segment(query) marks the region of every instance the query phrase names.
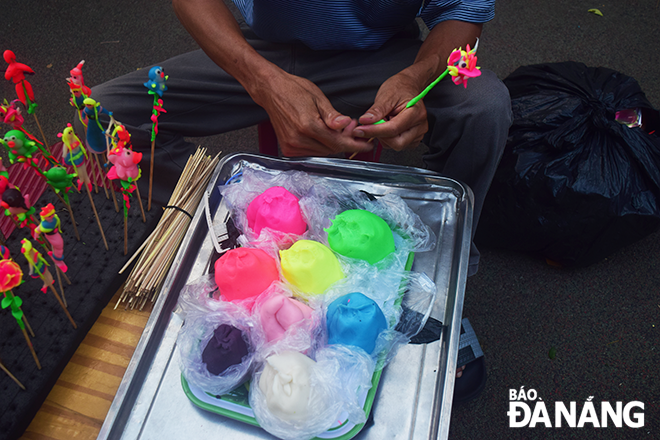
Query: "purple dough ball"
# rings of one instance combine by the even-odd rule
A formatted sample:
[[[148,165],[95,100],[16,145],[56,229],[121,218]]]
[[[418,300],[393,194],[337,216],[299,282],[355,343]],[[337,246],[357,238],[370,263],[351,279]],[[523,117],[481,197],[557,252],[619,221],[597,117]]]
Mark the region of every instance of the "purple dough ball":
[[[248,353],[248,349],[240,330],[228,324],[222,324],[214,330],[214,334],[202,352],[202,360],[206,365],[207,369],[211,374],[218,375],[222,374],[226,369],[233,365],[240,364],[242,360]]]

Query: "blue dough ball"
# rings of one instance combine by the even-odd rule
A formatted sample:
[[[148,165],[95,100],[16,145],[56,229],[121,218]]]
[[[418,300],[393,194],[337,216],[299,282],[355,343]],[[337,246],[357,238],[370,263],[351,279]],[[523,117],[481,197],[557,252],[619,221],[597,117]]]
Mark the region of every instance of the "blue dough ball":
[[[361,293],[355,292],[343,296],[330,303],[327,312],[328,343],[356,346],[361,348],[370,354],[374,351],[377,336],[388,327],[386,319],[379,306],[372,300]]]

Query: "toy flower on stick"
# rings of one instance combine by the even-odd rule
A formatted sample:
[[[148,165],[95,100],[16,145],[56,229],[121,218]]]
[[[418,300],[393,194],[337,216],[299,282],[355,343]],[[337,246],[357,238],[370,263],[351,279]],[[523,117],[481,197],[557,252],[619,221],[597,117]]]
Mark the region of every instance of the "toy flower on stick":
[[[467,89],[467,79],[480,76],[481,72],[477,66],[477,60],[476,53],[478,46],[478,38],[475,46],[472,50],[468,44],[465,51],[462,48],[454,49],[448,58],[447,63],[447,69],[418,95],[409,101],[406,105],[406,109],[411,107],[421,100],[448,74],[452,76],[452,80],[456,85],[463,84]],[[386,120],[379,120],[375,124],[384,123]]]
[[[41,133],[45,145],[49,145],[48,144],[35,112],[37,105],[34,101],[34,95],[31,84],[25,78],[25,74],[34,74],[34,72],[29,66],[16,62],[16,55],[10,50],[6,50],[3,55],[4,59],[8,64],[5,74],[5,79],[12,81],[15,85],[16,95],[26,108],[28,113],[33,115]]]
[[[2,309],[10,308],[12,315],[15,319],[21,330],[38,368],[41,369],[41,365],[26,330],[26,324],[29,329],[33,337],[35,336],[29,325],[21,308],[22,302],[20,297],[13,295],[11,290],[18,286],[23,282],[22,277],[23,275],[19,265],[10,259],[2,259],[0,262],[0,290],[5,295],[1,303]]]
[[[148,206],[147,210],[151,209],[153,181],[155,145],[155,139],[158,132],[158,118],[160,114],[166,112],[163,107],[163,102],[162,100],[163,92],[167,90],[165,83],[168,77],[164,72],[162,67],[155,66],[150,69],[148,74],[149,80],[143,84],[148,89],[148,93],[153,95],[153,107],[151,119],[152,121],[151,150],[150,172],[148,198]]]
[[[31,242],[26,239],[21,239],[22,246],[21,251],[27,261],[30,268],[29,274],[34,278],[40,278],[44,284],[41,290],[44,294],[49,287],[62,308],[73,327],[77,329],[77,326],[56,290],[53,286],[54,280],[48,268],[49,265],[39,252],[34,249]]]

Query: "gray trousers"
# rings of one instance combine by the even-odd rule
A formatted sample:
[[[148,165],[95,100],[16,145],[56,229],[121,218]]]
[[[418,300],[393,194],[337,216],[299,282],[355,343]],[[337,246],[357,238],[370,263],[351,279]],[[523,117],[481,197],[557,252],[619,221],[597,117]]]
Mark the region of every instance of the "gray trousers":
[[[467,184],[474,191],[475,201],[472,237],[476,228],[485,197],[503,151],[511,121],[510,99],[506,88],[493,72],[484,70],[480,77],[469,80],[467,88],[454,85],[448,78],[440,82],[424,100],[429,118],[429,130],[424,141],[430,151],[422,157],[428,168]],[[153,200],[165,204],[194,146],[185,141],[183,137],[204,137],[252,126],[269,118],[267,113],[253,101],[241,85],[206,56],[200,49],[159,63],[169,77],[163,100],[167,113],[160,114],[156,153]],[[309,79],[321,89],[340,113],[356,118],[360,116],[372,105],[380,84],[412,63],[421,44],[417,34],[405,32],[394,37],[377,51],[314,51],[299,43],[289,44],[270,43],[259,39],[248,28],[244,33],[249,42],[264,57],[288,72]],[[113,113],[114,117],[129,129],[135,150],[149,152],[151,127],[150,115],[153,101],[143,84],[147,79],[148,67],[115,79],[93,88],[92,97]],[[468,274],[474,274],[478,269],[479,253],[472,244]],[[146,171],[150,160],[148,153],[140,166]]]

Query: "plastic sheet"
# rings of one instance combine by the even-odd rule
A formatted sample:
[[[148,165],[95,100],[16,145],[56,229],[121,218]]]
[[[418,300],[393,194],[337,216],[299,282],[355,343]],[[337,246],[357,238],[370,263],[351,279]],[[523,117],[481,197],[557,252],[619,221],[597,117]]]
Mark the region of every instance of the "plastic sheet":
[[[660,136],[646,133],[642,126],[631,128],[616,121],[617,112],[628,109],[637,109],[646,115],[650,124],[658,118],[658,113],[651,105],[634,79],[606,68],[591,68],[579,63],[568,62],[520,67],[504,81],[511,94],[514,118],[505,152],[486,199],[475,241],[480,245],[535,252],[565,266],[585,266],[600,260],[614,251],[655,231],[660,225]]]
[[[295,171],[269,173],[260,170],[246,169],[240,178],[228,185],[219,188],[229,207],[236,226],[242,233],[238,243],[255,247],[272,246],[272,242],[289,244],[298,239],[307,239],[319,241],[327,245],[327,233],[323,230],[331,226],[332,219],[338,214],[349,209],[362,209],[371,212],[386,221],[394,233],[403,238],[401,251],[406,253],[427,251],[435,246],[436,239],[433,233],[400,197],[390,194],[375,198],[364,192],[356,192],[340,184]],[[280,240],[280,234],[271,234],[267,228],[263,229],[259,237],[255,237],[253,231],[247,227],[246,210],[251,201],[271,186],[282,186],[298,198],[303,217],[308,225],[308,230],[301,236],[290,236],[288,240]]]
[[[254,338],[251,361],[256,367],[250,387],[250,405],[260,426],[272,434],[284,439],[307,439],[321,434],[340,420],[347,419],[356,424],[365,422],[364,403],[374,372],[381,370],[394,355],[398,347],[420,331],[430,314],[436,296],[436,285],[424,274],[407,272],[412,254],[432,249],[436,244],[434,234],[399,196],[386,194],[377,198],[308,174],[292,171],[272,173],[254,169],[244,169],[243,174],[220,189],[240,235],[237,242],[244,247],[259,248],[275,258],[295,242],[301,240],[311,240],[327,245],[327,229],[338,214],[350,209],[366,210],[383,219],[392,231],[395,250],[373,265],[361,259],[347,257],[334,253],[345,277],[333,283],[323,292],[307,294],[296,288],[282,276],[282,264],[278,265],[281,281],[275,282],[256,298],[253,308],[247,309],[219,300],[213,276],[205,275],[184,288],[179,296],[179,307],[187,315],[181,338],[187,344],[182,347],[181,358],[188,357],[182,370],[186,379],[203,389],[214,393],[218,388],[210,389],[206,377],[195,377],[199,369],[198,355],[193,349],[201,345],[188,342],[202,340],[212,330],[206,320],[216,323],[219,315],[224,314],[224,319],[231,322],[245,319]],[[377,335],[371,353],[354,346],[337,344],[327,345],[326,315],[328,307],[335,299],[352,292],[359,292],[374,301],[385,317],[386,328]],[[301,211],[309,228],[301,235],[274,233],[265,227],[258,236],[248,226],[246,211],[251,201],[272,186],[284,187],[298,198]],[[312,311],[308,318],[296,321],[285,329],[277,328],[279,317],[264,325],[261,314],[266,310],[273,315],[271,299],[276,298],[280,306],[279,295],[284,295],[288,301],[299,301],[310,306]],[[291,396],[300,396],[307,383],[311,384],[308,402],[301,403],[288,400]],[[283,403],[273,404],[267,397],[277,393],[286,395]],[[292,317],[301,313],[295,304],[284,301]],[[189,325],[200,329],[188,331],[192,336],[184,334]],[[268,341],[267,332],[278,333]],[[290,363],[288,359],[298,359],[299,363]]]
[[[229,303],[222,303],[215,312],[192,312],[187,314],[186,319],[177,339],[177,345],[180,355],[180,364],[182,373],[188,382],[216,395],[221,395],[230,391],[246,381],[250,376],[258,347],[263,339],[255,329],[254,323],[243,309]],[[240,363],[228,367],[223,373],[216,375],[211,373],[202,359],[202,353],[214,334],[214,330],[222,324],[227,324],[239,329],[248,348],[248,354],[243,357]]]
[[[309,411],[302,417],[293,416],[285,418],[279,416],[277,412],[270,408],[261,382],[264,369],[257,371],[253,379],[253,385],[250,389],[250,404],[261,427],[270,433],[282,439],[291,440],[303,440],[312,438],[325,432],[345,413],[353,423],[363,423],[365,419],[364,413],[359,404],[359,397],[368,391],[371,386],[371,376],[373,372],[373,363],[369,357],[341,346],[323,348],[317,355],[316,362],[310,370],[308,378],[293,378],[301,381],[308,380],[310,392],[305,406]],[[284,386],[291,386],[291,376],[297,372],[289,370],[279,371],[275,380],[285,382]]]

